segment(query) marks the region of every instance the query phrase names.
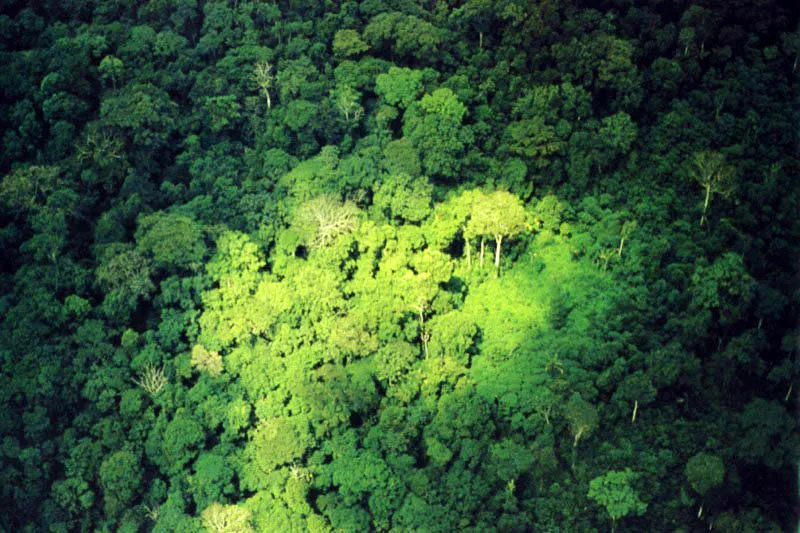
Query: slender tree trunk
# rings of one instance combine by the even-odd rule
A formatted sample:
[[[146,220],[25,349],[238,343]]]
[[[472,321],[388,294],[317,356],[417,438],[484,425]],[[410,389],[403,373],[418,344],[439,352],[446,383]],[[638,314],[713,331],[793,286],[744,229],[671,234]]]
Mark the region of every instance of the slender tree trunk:
[[[706,191],[703,209],[700,225],[702,226],[706,220],[706,214],[709,203],[710,203],[711,186],[710,184],[706,186]]]
[[[632,423],[635,423],[638,410],[638,400],[635,401],[633,412],[632,415]]]
[[[483,47],[483,32],[479,32],[479,48],[482,49]]]
[[[483,268],[484,263],[485,247],[485,238],[483,235],[481,238],[480,263],[480,267]]]
[[[618,251],[618,256],[622,257],[621,256],[622,253],[625,240],[625,239],[623,236],[620,241],[620,245]]]
[[[271,99],[268,90],[265,90],[266,99],[267,99],[268,110],[271,109]]]
[[[495,267],[499,269],[500,263],[500,259],[501,247],[503,236],[499,235],[495,237],[496,241],[495,260]]]

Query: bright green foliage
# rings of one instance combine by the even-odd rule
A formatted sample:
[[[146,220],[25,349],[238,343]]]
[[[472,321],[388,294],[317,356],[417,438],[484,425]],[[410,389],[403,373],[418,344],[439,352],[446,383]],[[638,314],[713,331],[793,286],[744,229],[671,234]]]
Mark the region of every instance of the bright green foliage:
[[[629,468],[622,471],[611,471],[590,481],[588,496],[606,509],[613,522],[630,515],[643,515],[648,505],[641,501],[635,488],[631,486],[638,478],[639,474],[632,472]]]
[[[381,348],[375,356],[376,372],[376,377],[391,384],[395,383],[411,369],[420,356],[420,348],[404,341],[395,341],[387,344]]]
[[[472,207],[472,212],[467,229],[470,235],[476,235],[480,236],[489,235],[495,239],[495,266],[499,269],[502,242],[504,238],[512,238],[528,228],[526,213],[519,198],[506,191],[497,191],[487,194],[482,194],[477,197]]]
[[[252,434],[248,446],[255,467],[265,472],[269,472],[278,467],[290,464],[302,458],[312,443],[312,438],[309,433],[307,423],[302,417],[278,417],[260,422]]]
[[[251,525],[251,515],[248,510],[235,505],[229,505],[225,506],[218,503],[214,503],[206,508],[201,515],[203,527],[210,533],[251,533],[255,531]]]
[[[251,239],[241,234],[230,232],[222,235],[217,242],[218,250],[217,254],[206,267],[209,275],[219,284],[219,288],[204,293],[203,297],[205,310],[198,320],[201,330],[200,342],[208,351],[219,351],[224,347],[249,340],[252,335],[265,335],[271,326],[269,320],[288,306],[288,296],[279,285],[264,278],[259,272],[265,265],[258,248]]]
[[[435,317],[430,324],[430,355],[433,357],[453,359],[466,366],[474,349],[474,345],[478,331],[477,327],[465,313],[458,311],[455,311]]]
[[[547,303],[546,296],[542,295],[542,299],[522,296],[535,294],[537,282],[521,273],[511,272],[498,279],[485,283],[471,292],[465,304],[465,310],[473,316],[476,324],[481,332],[481,351],[487,356],[493,358],[503,358],[517,350],[528,336],[544,327],[547,316]]]
[[[0,407],[0,530],[195,533],[202,531],[707,531],[785,531],[796,525],[798,351],[797,238],[800,232],[795,88],[800,38],[785,1],[684,3],[499,0],[419,1],[246,1],[48,2],[4,2],[0,12]]]
[[[222,358],[218,352],[209,351],[201,345],[196,345],[192,348],[191,363],[193,367],[202,372],[208,373],[211,377],[217,377],[223,372],[223,363]]]
[[[723,481],[725,473],[725,467],[722,459],[714,455],[700,452],[689,459],[686,465],[685,472],[686,478],[693,489],[702,496],[706,495],[710,490],[720,486]]]
[[[446,249],[452,244],[457,235],[461,232],[466,242],[466,256],[470,257],[471,251],[468,244],[475,236],[469,232],[469,223],[473,207],[477,199],[483,194],[478,189],[467,191],[435,206],[433,212],[429,218],[425,227],[426,238],[431,245],[440,249]]]
[[[564,206],[560,200],[553,195],[547,195],[538,202],[534,209],[534,219],[539,229],[555,232],[560,228],[564,209]]]
[[[405,109],[416,100],[421,91],[423,75],[422,71],[405,68],[391,67],[387,73],[379,74],[375,79],[375,92],[384,98],[387,103]]]

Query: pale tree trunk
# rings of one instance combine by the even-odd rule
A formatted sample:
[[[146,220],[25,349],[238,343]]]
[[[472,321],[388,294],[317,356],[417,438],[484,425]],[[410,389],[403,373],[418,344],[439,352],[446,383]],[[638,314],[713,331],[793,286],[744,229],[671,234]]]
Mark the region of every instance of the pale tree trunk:
[[[700,224],[701,226],[705,223],[706,219],[706,214],[708,206],[710,202],[711,186],[709,183],[706,187],[706,191],[703,209],[701,217],[701,221]]]
[[[495,257],[495,267],[499,269],[501,247],[503,236],[499,235],[495,237],[496,242]]]
[[[484,264],[485,246],[485,237],[482,236],[481,239],[480,261],[480,266],[482,269]]]
[[[634,406],[632,416],[632,424],[635,423],[638,410],[638,400],[636,400]]]
[[[618,256],[621,256],[622,253],[625,240],[625,239],[623,236],[620,241],[620,243],[618,251]]]
[[[479,32],[479,48],[482,49],[483,47],[483,32]]]
[[[265,90],[266,99],[267,99],[268,110],[271,109],[271,100],[269,92]]]

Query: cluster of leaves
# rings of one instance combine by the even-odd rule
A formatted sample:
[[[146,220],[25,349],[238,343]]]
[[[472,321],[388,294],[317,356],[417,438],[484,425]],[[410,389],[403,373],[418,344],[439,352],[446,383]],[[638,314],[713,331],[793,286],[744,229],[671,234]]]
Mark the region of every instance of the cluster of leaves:
[[[173,2],[7,2],[0,5],[0,111],[0,408],[0,486],[4,503],[0,529],[12,531],[526,531],[658,530],[779,531],[794,527],[799,439],[793,412],[798,394],[798,223],[796,79],[800,36],[788,2],[686,4],[507,0],[447,2],[180,0]]]

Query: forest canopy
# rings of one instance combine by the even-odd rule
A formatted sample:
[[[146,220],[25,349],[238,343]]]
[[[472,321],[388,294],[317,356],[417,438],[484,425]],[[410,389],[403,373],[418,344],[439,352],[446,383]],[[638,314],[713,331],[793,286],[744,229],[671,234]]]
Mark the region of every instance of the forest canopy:
[[[800,374],[798,160],[800,26],[794,4],[785,1],[377,0],[73,0],[0,0],[0,408],[0,530],[29,532],[492,531],[793,531],[797,526]]]

